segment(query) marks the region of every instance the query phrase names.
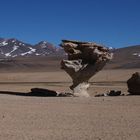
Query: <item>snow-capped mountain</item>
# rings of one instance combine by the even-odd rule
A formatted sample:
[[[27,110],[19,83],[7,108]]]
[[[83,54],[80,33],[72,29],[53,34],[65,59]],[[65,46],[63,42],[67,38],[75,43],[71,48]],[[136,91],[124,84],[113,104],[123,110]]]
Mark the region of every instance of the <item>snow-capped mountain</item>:
[[[56,47],[50,43],[46,41],[42,41],[36,44],[37,45],[33,45],[26,43],[25,43],[16,39],[6,39],[0,38],[0,72],[4,72],[9,71],[7,72],[30,71],[59,71],[60,69],[60,64],[61,60],[67,58],[67,56],[64,51],[61,47]],[[112,60],[108,62],[104,69],[124,69],[135,68],[139,69],[140,67],[140,45],[135,45],[137,46],[130,46],[128,47],[115,49],[109,48],[112,53],[113,51],[114,56]],[[30,57],[27,56],[32,56]]]
[[[52,45],[52,44],[45,41],[42,41],[40,42],[33,47],[35,48],[37,53],[35,54],[38,55],[45,55],[43,56],[47,55],[54,54],[56,53],[56,47]]]
[[[63,55],[64,53],[64,51],[60,48],[55,47],[54,45],[46,41],[42,41],[35,45],[33,45],[26,43],[23,42],[13,38],[12,39],[8,39],[0,38],[0,57],[9,57],[26,56],[40,56],[57,55],[61,55],[59,54]]]

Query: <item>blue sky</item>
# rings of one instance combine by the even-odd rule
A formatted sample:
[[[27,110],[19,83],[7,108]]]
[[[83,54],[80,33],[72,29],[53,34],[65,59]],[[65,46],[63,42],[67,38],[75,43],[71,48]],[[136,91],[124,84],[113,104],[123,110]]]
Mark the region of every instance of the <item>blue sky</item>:
[[[0,0],[0,37],[9,38],[15,38],[32,44],[36,44],[37,42],[42,40],[46,40],[56,45],[60,44],[61,39],[70,39],[86,41],[91,41],[103,44],[109,47],[115,47],[113,48],[123,47],[140,44],[140,0]]]

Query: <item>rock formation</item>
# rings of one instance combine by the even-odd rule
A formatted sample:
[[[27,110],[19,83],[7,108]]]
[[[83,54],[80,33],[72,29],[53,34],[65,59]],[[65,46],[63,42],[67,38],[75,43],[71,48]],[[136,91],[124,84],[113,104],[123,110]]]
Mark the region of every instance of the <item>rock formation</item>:
[[[130,79],[128,79],[127,83],[128,89],[128,93],[129,91],[130,95],[140,95],[140,73],[139,72],[135,72],[137,73],[134,73]]]
[[[112,53],[110,53],[109,49],[103,46],[99,45],[95,43],[89,42],[83,42],[67,40],[62,40],[62,42],[60,45],[65,51],[68,55],[68,60],[62,60],[61,63],[61,68],[65,70],[70,76],[72,78],[73,82],[72,86],[70,86],[70,89],[74,90],[73,91],[74,96],[80,96],[89,97],[87,90],[89,87],[89,82],[88,84],[89,79],[104,67],[108,60],[112,59]]]

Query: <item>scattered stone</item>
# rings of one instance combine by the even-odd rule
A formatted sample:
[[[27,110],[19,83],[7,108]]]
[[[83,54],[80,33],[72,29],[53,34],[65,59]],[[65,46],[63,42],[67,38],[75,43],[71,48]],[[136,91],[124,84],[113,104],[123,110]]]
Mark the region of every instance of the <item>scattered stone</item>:
[[[120,91],[111,90],[110,92],[102,94],[98,94],[94,96],[97,97],[106,96],[104,97],[108,96],[123,96],[125,95],[120,93],[122,92]]]
[[[68,40],[62,40],[62,42],[60,45],[65,51],[68,55],[68,60],[62,60],[61,64],[61,68],[63,69],[69,74],[73,81],[73,83],[70,87],[73,91],[73,95],[76,96],[80,96],[89,97],[87,90],[89,87],[89,82],[88,84],[89,79],[104,67],[107,62],[111,59],[112,59],[112,53],[110,53],[109,49],[108,49],[105,47],[92,42],[84,42]]]
[[[128,93],[129,91],[130,95],[140,95],[140,73],[139,72],[135,72],[137,73],[134,73],[130,79],[128,79],[127,83],[128,89]]]
[[[60,92],[62,93],[58,93],[57,96],[60,97],[73,97],[75,96],[71,93],[66,93]]]
[[[34,96],[32,95],[37,96],[57,96],[58,93],[56,91],[47,89],[37,88],[32,88],[30,94],[29,92],[30,96]]]
[[[106,95],[111,96],[120,96],[121,95],[121,91],[118,91],[112,90]]]

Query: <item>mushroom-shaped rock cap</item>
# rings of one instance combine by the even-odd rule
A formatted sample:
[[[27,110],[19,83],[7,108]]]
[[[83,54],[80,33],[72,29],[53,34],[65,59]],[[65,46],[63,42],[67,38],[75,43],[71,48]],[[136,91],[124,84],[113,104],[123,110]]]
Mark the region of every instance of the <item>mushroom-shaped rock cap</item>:
[[[59,45],[64,48],[65,51],[68,55],[68,60],[73,60],[82,59],[84,62],[89,63],[94,63],[99,60],[106,61],[112,59],[112,53],[110,53],[109,49],[101,45],[97,44],[93,42],[85,42],[69,40],[62,40],[62,43]]]

